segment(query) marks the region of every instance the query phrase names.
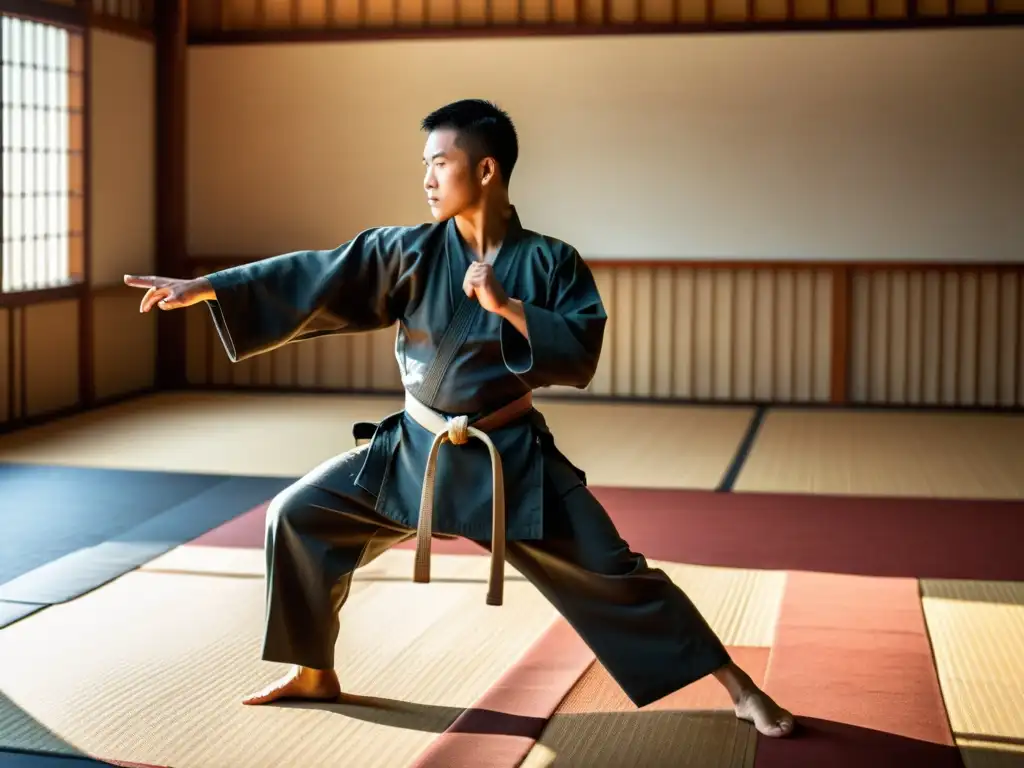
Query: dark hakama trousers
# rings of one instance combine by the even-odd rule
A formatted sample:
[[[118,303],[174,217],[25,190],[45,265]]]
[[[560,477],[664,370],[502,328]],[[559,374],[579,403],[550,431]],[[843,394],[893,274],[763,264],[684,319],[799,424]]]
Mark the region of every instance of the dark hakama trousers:
[[[649,567],[644,556],[631,550],[589,488],[580,485],[560,497],[551,487],[546,488],[543,540],[509,540],[506,546],[506,560],[534,585],[568,621],[636,706],[644,706],[713,672],[729,662],[729,654],[689,598],[659,569]],[[352,574],[396,544],[416,536],[414,530],[375,513],[375,498],[354,483],[366,450],[361,447],[327,461],[278,495],[268,509],[266,535],[267,577],[267,611],[263,659],[321,669],[332,669],[341,610],[348,597]],[[477,543],[489,550],[489,541]]]

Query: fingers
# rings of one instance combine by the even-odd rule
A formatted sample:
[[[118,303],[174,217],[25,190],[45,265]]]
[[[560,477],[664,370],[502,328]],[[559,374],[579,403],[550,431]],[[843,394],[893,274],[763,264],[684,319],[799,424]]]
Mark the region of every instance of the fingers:
[[[476,262],[467,269],[464,280],[464,287],[470,285],[477,286],[486,284],[491,278],[492,274],[490,265],[480,262]]]
[[[172,291],[168,288],[150,288],[144,296],[140,306],[140,312],[144,313],[149,311],[155,306],[160,306],[160,308],[169,308],[167,300],[172,296]]]
[[[161,280],[161,277],[149,276],[124,275],[124,282],[127,286],[142,288],[151,288],[156,287]]]

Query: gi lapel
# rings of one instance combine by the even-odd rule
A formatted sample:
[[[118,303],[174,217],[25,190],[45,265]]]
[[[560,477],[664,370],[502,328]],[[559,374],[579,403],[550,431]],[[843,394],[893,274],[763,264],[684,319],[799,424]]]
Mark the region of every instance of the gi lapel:
[[[409,387],[409,393],[428,406],[432,405],[445,375],[454,357],[465,341],[478,312],[483,311],[477,301],[466,296],[459,280],[454,314],[439,343],[433,359],[419,384]],[[521,223],[513,206],[505,238],[495,259],[495,273],[503,283],[509,268],[507,262],[514,253],[514,244],[521,232]],[[453,268],[452,258],[463,253],[463,245],[454,220],[450,219],[446,228],[444,247],[444,254],[449,270]],[[469,261],[458,258],[459,269],[464,271],[463,265]],[[456,282],[453,275],[450,280]],[[457,286],[452,285],[453,292]]]

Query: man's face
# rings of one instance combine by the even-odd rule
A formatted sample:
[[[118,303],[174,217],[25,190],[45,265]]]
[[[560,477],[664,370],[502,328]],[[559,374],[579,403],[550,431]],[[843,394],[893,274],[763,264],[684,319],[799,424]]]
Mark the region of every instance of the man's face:
[[[452,130],[444,129],[431,132],[426,141],[423,160],[425,167],[424,187],[431,212],[436,221],[445,220],[476,204],[480,198],[482,190],[477,171],[466,151],[456,144],[457,134]]]

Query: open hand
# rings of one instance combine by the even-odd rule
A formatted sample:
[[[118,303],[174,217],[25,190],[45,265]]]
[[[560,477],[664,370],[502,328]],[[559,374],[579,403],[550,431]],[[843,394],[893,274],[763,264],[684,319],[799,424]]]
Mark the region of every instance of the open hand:
[[[154,276],[143,276],[125,275],[124,281],[127,286],[147,289],[140,304],[140,313],[148,312],[155,306],[163,310],[184,308],[215,297],[212,287],[205,278],[187,280]]]
[[[504,309],[509,300],[505,290],[495,276],[491,265],[483,262],[474,262],[467,271],[464,279],[463,288],[467,296],[471,297],[475,296],[482,308],[489,312],[497,313]]]

